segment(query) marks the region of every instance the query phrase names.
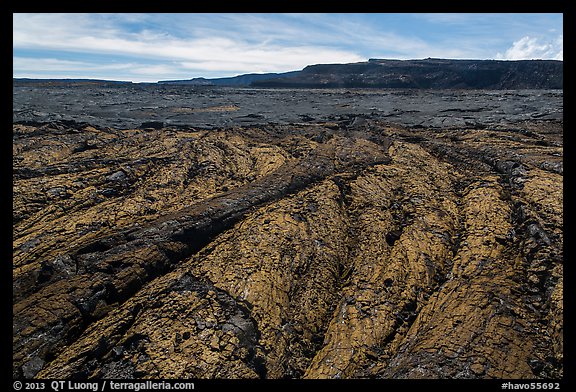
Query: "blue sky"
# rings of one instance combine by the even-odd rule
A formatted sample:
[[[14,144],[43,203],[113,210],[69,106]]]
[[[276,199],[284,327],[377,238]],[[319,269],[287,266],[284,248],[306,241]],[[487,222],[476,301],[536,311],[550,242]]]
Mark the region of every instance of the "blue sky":
[[[416,59],[431,57],[462,59],[563,59],[563,15],[526,13],[516,14],[459,14],[455,13],[441,14],[312,14],[127,14],[13,14],[13,76],[35,78],[93,78],[139,82],[200,77],[224,77],[247,73],[296,71],[310,64],[359,62],[372,58]]]

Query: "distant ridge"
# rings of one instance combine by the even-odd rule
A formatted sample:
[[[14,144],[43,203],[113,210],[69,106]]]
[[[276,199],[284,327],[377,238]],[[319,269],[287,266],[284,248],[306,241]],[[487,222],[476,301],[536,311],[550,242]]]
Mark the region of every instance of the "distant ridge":
[[[492,60],[457,60],[428,58],[421,60],[399,60],[371,59],[366,62],[343,64],[321,64],[308,66],[293,76],[253,82],[252,86],[267,87],[316,88],[352,88],[356,87],[434,89],[563,89],[563,62],[554,60],[526,60],[514,61]]]
[[[290,71],[292,72],[278,73],[269,73],[259,74],[255,73],[239,75],[234,77],[216,78],[209,79],[203,78],[197,78],[186,80],[170,80],[157,82],[160,84],[179,84],[202,85],[227,86],[250,86],[252,82],[272,80],[283,77],[290,77],[298,75],[301,71]]]
[[[420,60],[393,60],[372,58],[365,62],[342,64],[325,64],[309,65],[302,70],[282,73],[246,74],[230,77],[209,79],[200,77],[186,80],[169,80],[143,84],[248,87],[324,88],[398,88],[421,89],[563,89],[563,61],[553,60],[519,60],[515,61],[497,60],[460,60],[429,58]],[[132,82],[90,79],[40,79],[14,78],[12,82],[16,85],[116,85],[131,84]]]
[[[112,84],[116,85],[123,84],[132,84],[132,81],[117,81],[111,80],[89,79],[77,79],[71,78],[59,79],[51,78],[47,79],[29,78],[13,78],[13,83],[18,84],[32,84],[37,85],[41,84],[50,85],[97,85]]]

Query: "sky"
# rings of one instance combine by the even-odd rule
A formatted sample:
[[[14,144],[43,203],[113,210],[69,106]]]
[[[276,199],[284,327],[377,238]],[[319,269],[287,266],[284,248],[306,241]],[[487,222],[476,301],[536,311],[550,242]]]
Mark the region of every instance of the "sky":
[[[500,59],[504,60],[543,59],[563,60],[563,14],[510,13],[470,14],[446,13],[393,14],[389,13],[352,14],[266,14],[262,13],[244,14],[158,14],[96,14],[43,14],[15,13],[13,17],[13,78],[82,78],[146,82],[203,77],[210,78],[225,77],[248,73],[281,72],[299,70],[310,64],[362,62],[372,58],[401,59],[445,58],[458,59]]]

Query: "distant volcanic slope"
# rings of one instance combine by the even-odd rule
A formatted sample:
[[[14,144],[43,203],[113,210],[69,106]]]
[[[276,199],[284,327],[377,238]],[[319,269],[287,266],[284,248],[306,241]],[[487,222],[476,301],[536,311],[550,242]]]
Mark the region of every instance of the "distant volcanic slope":
[[[167,80],[157,82],[160,84],[183,85],[212,86],[248,86],[253,82],[273,79],[283,77],[289,77],[299,73],[302,71],[293,71],[282,73],[244,74],[232,77],[212,78],[207,79],[202,77],[185,80]]]
[[[460,60],[427,58],[422,60],[398,60],[370,59],[366,62],[343,64],[322,64],[310,65],[301,70],[281,73],[244,74],[231,77],[215,78],[200,77],[183,80],[166,80],[149,84],[170,85],[241,87],[336,88],[384,88],[399,89],[403,88],[414,89],[478,89],[501,90],[536,89],[563,89],[563,62],[555,60],[527,60],[513,61],[491,60]],[[132,83],[115,81],[84,79],[36,79],[14,78],[14,86],[64,86],[68,85],[116,87]]]
[[[321,64],[308,66],[298,73],[285,77],[253,81],[251,86],[266,87],[349,88],[360,87],[435,89],[563,89],[563,62],[552,60],[501,61],[495,60],[457,60],[428,58],[423,60],[393,60],[371,59],[367,62],[344,64]]]

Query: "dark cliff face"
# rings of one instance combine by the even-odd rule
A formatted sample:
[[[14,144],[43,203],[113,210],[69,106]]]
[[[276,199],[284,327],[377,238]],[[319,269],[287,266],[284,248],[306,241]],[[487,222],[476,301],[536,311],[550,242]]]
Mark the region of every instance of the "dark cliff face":
[[[325,64],[308,66],[295,76],[253,82],[252,86],[269,87],[347,88],[360,87],[433,89],[563,89],[563,62],[551,60],[504,61],[488,60],[452,60],[436,59],[414,60],[386,60],[372,59],[367,62],[347,64]]]

